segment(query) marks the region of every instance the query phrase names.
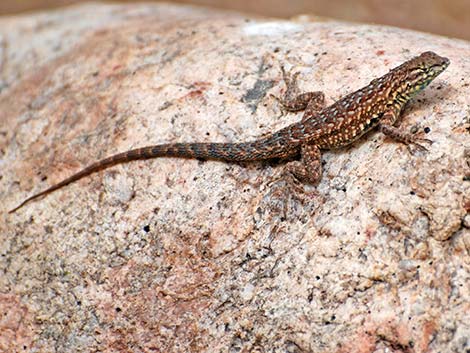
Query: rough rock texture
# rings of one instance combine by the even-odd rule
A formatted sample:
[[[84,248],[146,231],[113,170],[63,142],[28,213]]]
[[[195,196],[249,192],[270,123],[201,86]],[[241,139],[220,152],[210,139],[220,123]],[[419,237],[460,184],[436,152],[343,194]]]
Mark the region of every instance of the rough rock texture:
[[[90,5],[41,14],[1,19],[0,148],[0,351],[75,352],[79,351],[186,352],[469,352],[470,348],[470,94],[470,43],[391,28],[339,23],[278,22],[201,9],[163,5]],[[60,180],[93,161],[130,148],[168,141],[238,141],[251,139],[299,119],[299,114],[284,115],[270,94],[279,95],[285,90],[279,66],[301,72],[300,83],[305,90],[324,90],[329,104],[407,59],[427,49],[450,58],[452,65],[407,107],[402,125],[435,141],[427,154],[393,142],[376,131],[348,149],[324,153],[325,173],[319,186],[290,191],[282,177],[282,162],[258,163],[245,165],[171,159],[134,162],[97,173],[33,203],[10,216],[6,211],[28,196]]]

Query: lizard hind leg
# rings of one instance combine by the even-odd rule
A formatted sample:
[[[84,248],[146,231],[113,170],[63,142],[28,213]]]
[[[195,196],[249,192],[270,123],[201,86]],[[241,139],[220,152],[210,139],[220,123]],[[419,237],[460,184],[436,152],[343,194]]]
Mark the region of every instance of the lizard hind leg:
[[[301,146],[301,160],[288,163],[286,167],[287,171],[291,173],[297,179],[302,182],[315,185],[321,180],[322,174],[321,152],[318,146],[311,144],[306,144]]]
[[[283,97],[280,98],[272,95],[282,106],[285,111],[294,112],[305,110],[307,116],[307,111],[309,112],[309,116],[325,107],[325,98],[324,93],[319,91],[311,92],[305,92],[301,93],[298,87],[297,79],[300,72],[297,72],[293,74],[287,73],[282,65],[281,67],[283,78],[286,85],[286,91]]]
[[[317,146],[312,144],[308,145],[301,145],[301,160],[289,162],[283,169],[279,178],[270,185],[269,190],[265,198],[263,198],[263,205],[261,208],[269,209],[272,215],[278,212],[283,219],[292,219],[293,216],[296,220],[305,216],[305,207],[312,207],[312,202],[316,202],[318,194],[316,190],[309,191],[304,188],[303,183],[313,184],[317,184],[321,177],[322,173],[321,154],[320,150]]]

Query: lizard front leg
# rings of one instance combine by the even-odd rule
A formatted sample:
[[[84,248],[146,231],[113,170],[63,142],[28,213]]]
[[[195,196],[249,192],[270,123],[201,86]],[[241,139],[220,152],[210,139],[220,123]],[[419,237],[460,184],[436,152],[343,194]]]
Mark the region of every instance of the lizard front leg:
[[[420,149],[427,151],[427,149],[420,143],[427,143],[431,144],[433,142],[431,140],[420,138],[408,132],[394,126],[393,125],[398,119],[400,113],[399,109],[386,112],[383,116],[379,125],[379,130],[387,136],[395,140],[403,143],[407,145],[413,144]]]
[[[301,93],[298,87],[297,78],[300,73],[298,72],[292,75],[288,74],[283,67],[281,67],[283,78],[287,88],[284,96],[280,98],[273,96],[276,100],[277,99],[285,110],[291,112],[295,112],[305,110],[305,112],[302,121],[312,116],[325,107],[325,97],[323,93],[319,91],[311,92],[305,92]]]
[[[287,171],[294,175],[299,181],[311,184],[317,184],[320,180],[322,176],[322,172],[321,153],[319,147],[313,144],[305,144],[301,146],[301,157],[300,161],[295,161],[288,163],[286,167]]]

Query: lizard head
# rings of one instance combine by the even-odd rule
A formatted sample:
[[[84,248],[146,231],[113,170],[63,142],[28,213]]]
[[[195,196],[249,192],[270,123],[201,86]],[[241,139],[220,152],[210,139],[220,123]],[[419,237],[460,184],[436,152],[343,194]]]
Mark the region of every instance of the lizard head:
[[[429,51],[423,53],[404,63],[400,68],[405,76],[403,81],[406,82],[406,91],[411,94],[415,93],[423,89],[442,72],[447,68],[450,62],[448,58],[442,57],[433,52]]]

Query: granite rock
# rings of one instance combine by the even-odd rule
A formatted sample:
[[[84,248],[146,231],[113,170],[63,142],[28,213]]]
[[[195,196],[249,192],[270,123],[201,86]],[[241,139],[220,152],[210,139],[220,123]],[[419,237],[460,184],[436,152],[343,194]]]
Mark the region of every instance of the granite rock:
[[[470,46],[468,42],[394,28],[329,21],[282,21],[187,6],[87,4],[59,10],[0,19],[0,270],[0,351],[67,352],[85,351],[188,352],[466,352],[470,351],[470,94]],[[250,140],[300,119],[300,114],[284,114],[272,96],[285,91],[280,66],[298,72],[301,89],[325,91],[328,104],[363,86],[400,63],[428,49],[452,60],[449,68],[407,106],[401,125],[434,141],[427,153],[411,149],[374,132],[347,149],[324,153],[324,175],[320,185],[291,189],[282,174],[283,161],[243,164],[162,158],[119,165],[88,177],[31,203],[13,215],[6,212],[31,194],[65,178],[95,160],[136,147],[165,142]]]

